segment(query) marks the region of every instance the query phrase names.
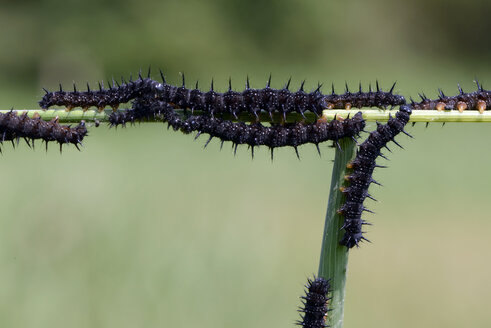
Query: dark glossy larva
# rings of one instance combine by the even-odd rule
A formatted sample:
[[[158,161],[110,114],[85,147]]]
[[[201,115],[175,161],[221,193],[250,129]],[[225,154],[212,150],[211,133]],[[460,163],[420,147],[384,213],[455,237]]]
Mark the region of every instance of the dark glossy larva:
[[[367,197],[374,199],[368,193],[369,186],[373,183],[378,183],[372,178],[374,169],[377,167],[376,160],[381,154],[381,149],[385,147],[390,141],[395,142],[394,138],[401,132],[405,133],[404,128],[409,120],[412,110],[410,106],[403,105],[394,117],[390,118],[386,125],[378,124],[376,130],[370,133],[369,137],[361,144],[354,160],[347,166],[353,172],[345,178],[348,183],[348,187],[341,187],[341,191],[345,194],[346,200],[338,212],[344,216],[344,223],[342,228],[345,232],[340,244],[350,248],[358,246],[360,241],[366,239],[363,235],[362,226],[368,223],[360,217],[364,211],[371,212],[362,204]]]
[[[303,306],[299,308],[299,312],[301,312],[301,319],[296,324],[304,328],[321,328],[328,327],[326,324],[326,317],[329,310],[329,302],[331,298],[328,295],[330,288],[330,282],[321,277],[313,278],[315,279],[308,279],[308,282],[306,286],[306,295],[301,297],[302,299]]]
[[[149,79],[140,78],[135,81],[131,81],[127,83],[123,81],[121,85],[114,85],[106,89],[99,83],[99,90],[91,90],[87,84],[87,91],[78,91],[74,85],[74,91],[64,91],[60,84],[60,90],[52,92],[45,90],[45,94],[39,103],[41,108],[46,109],[52,106],[64,106],[68,110],[79,106],[85,110],[91,107],[96,107],[101,111],[107,106],[117,109],[120,104],[126,103],[136,98],[144,95],[148,95],[157,90],[161,83]]]
[[[43,120],[38,116],[29,119],[26,112],[19,116],[14,110],[4,114],[0,112],[0,142],[9,141],[18,141],[22,138],[30,145],[34,146],[34,141],[41,138],[46,144],[46,149],[49,142],[54,141],[59,143],[61,152],[63,144],[74,144],[79,150],[79,145],[87,134],[87,131],[84,120],[74,127],[59,124],[58,119],[54,119],[48,122]]]
[[[351,118],[347,119],[338,119],[328,122],[321,118],[313,123],[304,123],[300,122],[283,124],[273,124],[266,126],[260,123],[247,124],[242,122],[235,122],[207,115],[195,115],[183,116],[175,111],[173,107],[167,103],[149,98],[139,98],[133,104],[133,109],[123,112],[112,113],[109,118],[111,126],[123,125],[158,116],[175,130],[179,130],[185,133],[197,132],[197,137],[203,133],[210,135],[206,145],[215,137],[220,139],[222,143],[226,141],[233,142],[236,151],[238,145],[245,144],[251,147],[253,156],[255,147],[264,145],[270,148],[272,157],[275,148],[287,146],[293,147],[298,154],[297,147],[307,143],[312,143],[318,147],[319,143],[330,140],[336,142],[340,139],[346,137],[356,138],[365,126],[365,122],[360,111]]]

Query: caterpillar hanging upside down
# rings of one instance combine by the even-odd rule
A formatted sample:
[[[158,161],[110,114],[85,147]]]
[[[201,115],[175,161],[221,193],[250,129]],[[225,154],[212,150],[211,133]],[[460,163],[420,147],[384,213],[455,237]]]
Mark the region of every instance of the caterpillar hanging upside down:
[[[45,89],[46,93],[39,103],[42,109],[46,109],[54,105],[63,106],[69,111],[77,106],[86,110],[90,107],[96,107],[101,111],[107,106],[117,109],[119,105],[143,96],[150,96],[167,103],[175,108],[190,109],[193,114],[196,109],[211,116],[229,114],[236,118],[243,112],[253,114],[257,119],[259,112],[268,112],[272,120],[274,113],[281,113],[286,120],[286,114],[294,112],[303,115],[308,111],[320,116],[323,109],[346,109],[368,107],[376,107],[383,108],[401,105],[406,103],[405,98],[399,95],[393,94],[395,83],[388,92],[381,91],[377,81],[375,92],[370,86],[368,92],[363,92],[360,83],[358,92],[351,92],[347,86],[344,94],[336,94],[333,85],[331,94],[325,95],[321,93],[321,83],[316,89],[309,93],[304,91],[304,80],[297,91],[289,91],[291,78],[282,89],[271,88],[271,75],[264,89],[255,89],[251,87],[248,77],[245,90],[241,92],[233,91],[230,79],[228,90],[223,93],[215,92],[212,79],[210,90],[206,92],[199,90],[197,82],[195,90],[186,88],[184,75],[182,75],[182,85],[178,87],[167,83],[164,75],[161,72],[162,82],[151,80],[149,71],[148,77],[144,79],[140,73],[138,80],[126,82],[123,78],[121,84],[113,82],[111,87],[105,89],[103,84],[99,84],[99,90],[91,90],[88,85],[87,91],[78,91],[74,86],[74,91],[68,92],[63,90],[61,86],[59,91],[51,92]]]
[[[411,104],[414,110],[435,110],[439,111],[450,110],[457,110],[462,113],[465,110],[477,110],[482,114],[486,110],[491,109],[491,91],[485,90],[481,84],[476,79],[477,91],[469,93],[465,93],[459,84],[458,85],[459,95],[449,97],[445,95],[441,89],[439,89],[439,99],[429,99],[423,94],[419,94],[421,102],[417,103],[411,99]]]
[[[238,146],[244,144],[249,145],[253,157],[255,147],[265,146],[270,149],[272,159],[274,148],[289,146],[294,148],[298,157],[298,146],[309,143],[314,144],[320,155],[319,143],[331,140],[339,147],[338,140],[347,137],[355,139],[365,127],[365,122],[360,111],[351,118],[344,119],[340,118],[330,121],[323,117],[312,123],[301,122],[278,124],[272,123],[268,126],[259,122],[248,124],[241,122],[237,122],[207,115],[194,115],[182,116],[177,113],[172,106],[163,101],[158,101],[151,97],[137,98],[133,103],[133,108],[124,112],[115,112],[110,114],[109,119],[111,126],[123,125],[155,117],[159,117],[176,131],[179,130],[186,134],[197,132],[195,139],[204,133],[209,135],[205,148],[214,137],[221,139],[221,144],[227,141],[232,142],[235,154]]]
[[[13,146],[15,146],[14,139],[18,145],[21,138],[25,140],[29,147],[34,147],[34,141],[39,139],[45,142],[47,151],[49,141],[58,142],[61,153],[63,144],[73,144],[78,149],[87,133],[85,121],[81,121],[77,126],[73,127],[69,125],[62,125],[58,123],[58,117],[55,118],[48,122],[41,119],[37,112],[32,118],[28,117],[27,112],[18,115],[17,111],[12,110],[6,113],[0,113],[0,146],[5,141],[11,141]]]

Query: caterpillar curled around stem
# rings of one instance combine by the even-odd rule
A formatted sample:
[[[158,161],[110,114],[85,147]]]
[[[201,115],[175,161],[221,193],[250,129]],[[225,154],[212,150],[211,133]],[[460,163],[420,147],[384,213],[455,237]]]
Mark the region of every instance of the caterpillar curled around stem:
[[[120,113],[112,113],[109,118],[111,126],[117,126],[158,116],[175,130],[179,130],[187,134],[197,132],[196,138],[203,133],[209,134],[209,138],[204,147],[215,137],[221,139],[222,145],[226,141],[232,141],[235,153],[239,144],[247,144],[251,149],[253,157],[255,147],[264,145],[270,148],[272,159],[274,149],[279,147],[290,146],[294,148],[298,157],[298,146],[308,143],[314,144],[319,152],[319,143],[330,140],[336,143],[340,139],[346,137],[356,138],[365,126],[365,122],[360,111],[351,118],[345,119],[337,119],[329,122],[321,118],[313,123],[304,123],[300,122],[283,124],[273,124],[266,126],[258,122],[250,124],[232,121],[206,115],[192,115],[184,117],[177,113],[172,106],[165,102],[148,99],[137,99],[133,105],[133,109]]]
[[[240,113],[248,113],[258,116],[260,112],[267,112],[272,118],[274,113],[282,114],[285,118],[288,113],[296,112],[303,115],[307,110],[320,116],[323,109],[346,109],[368,107],[378,107],[383,108],[405,104],[404,96],[393,94],[395,83],[388,92],[381,91],[377,81],[375,92],[370,86],[368,92],[363,92],[360,84],[358,92],[350,92],[347,85],[344,94],[336,94],[333,86],[331,94],[325,95],[320,92],[321,85],[308,94],[304,89],[305,80],[297,91],[289,91],[291,78],[282,89],[271,88],[271,76],[265,88],[259,89],[252,88],[248,78],[245,90],[241,92],[233,90],[230,79],[228,89],[225,93],[216,92],[212,81],[210,90],[206,92],[200,90],[197,83],[195,89],[186,88],[184,74],[181,86],[174,86],[167,83],[162,73],[162,84],[149,78],[143,78],[140,73],[139,79],[127,83],[123,81],[121,85],[115,86],[105,89],[100,84],[98,92],[89,89],[85,92],[78,91],[74,88],[73,92],[64,91],[60,85],[60,91],[51,92],[47,91],[40,102],[40,106],[45,109],[55,105],[65,106],[69,110],[75,107],[81,107],[85,109],[93,105],[100,109],[109,106],[115,109],[121,104],[142,96],[150,96],[156,99],[167,103],[175,108],[190,109],[192,113],[199,110],[211,116],[229,114],[237,118]]]
[[[74,144],[77,149],[80,150],[78,146],[87,134],[87,129],[83,120],[77,126],[73,127],[65,125],[60,125],[57,118],[48,122],[41,119],[39,115],[29,118],[25,112],[19,116],[14,110],[4,114],[0,112],[0,142],[9,141],[15,146],[14,140],[18,141],[22,138],[26,141],[28,145],[34,147],[34,141],[41,138],[46,144],[46,151],[49,142],[54,141],[58,142],[61,153],[63,144]]]
[[[440,111],[447,110],[457,110],[462,113],[465,110],[478,110],[481,114],[486,110],[491,109],[491,90],[486,90],[476,80],[477,87],[477,91],[469,93],[464,92],[460,85],[458,85],[459,94],[455,96],[446,96],[440,88],[439,91],[439,95],[438,99],[429,99],[424,94],[420,94],[421,101],[417,103],[411,100],[413,109],[418,110],[436,110]]]
[[[390,141],[395,142],[394,138],[401,132],[411,136],[403,130],[409,120],[412,110],[410,106],[403,105],[394,117],[390,118],[386,125],[377,124],[377,129],[370,133],[369,137],[361,144],[354,160],[348,164],[348,168],[353,170],[351,174],[345,177],[348,182],[348,187],[340,187],[341,191],[345,194],[346,200],[338,212],[344,216],[344,223],[342,227],[345,232],[340,244],[350,248],[358,246],[360,241],[367,240],[363,235],[362,226],[368,223],[360,217],[364,211],[371,212],[362,204],[367,197],[374,199],[368,193],[369,186],[373,183],[379,184],[372,177],[374,169],[377,167],[376,160],[381,155],[381,149],[387,146]]]
[[[314,277],[314,279],[309,278],[306,286],[306,295],[301,297],[303,305],[298,311],[302,313],[301,318],[296,324],[304,328],[322,328],[327,327],[326,323],[326,319],[329,308],[329,302],[331,298],[327,296],[330,291],[330,281],[320,277]]]

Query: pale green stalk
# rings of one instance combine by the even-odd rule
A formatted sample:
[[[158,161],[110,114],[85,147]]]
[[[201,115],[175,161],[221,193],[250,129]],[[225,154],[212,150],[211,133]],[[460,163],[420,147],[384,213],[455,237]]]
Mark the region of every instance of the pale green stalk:
[[[107,121],[108,115],[105,111],[100,112],[96,110],[91,110],[83,111],[79,109],[74,109],[70,111],[67,111],[63,109],[50,109],[44,111],[40,109],[33,110],[33,109],[26,110],[16,109],[15,110],[19,115],[25,112],[27,113],[29,117],[33,117],[36,113],[44,120],[48,121],[53,119],[57,117],[60,123],[77,123],[83,120],[88,121],[88,122],[97,120],[101,122]],[[0,110],[0,113],[6,113],[11,110]]]
[[[409,121],[412,122],[491,122],[491,111],[486,111],[482,114],[475,110],[467,110],[461,113],[455,110],[450,111],[422,110],[414,110]],[[63,109],[52,109],[44,111],[40,109],[23,110],[15,110],[20,114],[26,111],[31,118],[36,112],[45,120],[49,120],[58,117],[60,123],[75,123],[84,120],[88,122],[97,120],[101,122],[107,122],[109,113],[112,111],[108,109],[101,112],[94,110],[83,111],[79,109],[74,109],[68,112]],[[397,110],[371,110],[363,110],[363,116],[366,121],[378,121],[383,122],[388,120],[390,115],[394,116]],[[347,118],[348,116],[352,116],[359,110],[355,109],[349,110],[325,110],[323,113],[324,117],[331,120],[337,117]],[[287,121],[298,121],[304,119],[298,114],[292,113],[287,115]],[[239,115],[239,120],[244,121],[250,121],[256,119],[248,113]],[[259,115],[260,121],[268,122],[271,120],[269,114],[265,113]],[[312,113],[305,113],[306,118],[312,121],[318,118]],[[275,113],[273,116],[275,122],[280,122],[283,116]],[[224,115],[224,119],[234,119],[229,115]],[[0,110],[0,113],[5,113],[11,110]],[[182,109],[177,112],[183,113]]]
[[[491,111],[487,111],[480,113],[476,110],[467,110],[462,112],[462,113],[456,110],[440,111],[432,110],[413,110],[409,122],[487,122],[491,122]],[[371,109],[362,111],[364,119],[368,121],[374,121],[387,122],[390,116],[394,117],[398,110],[375,110]],[[358,111],[353,109],[349,110],[324,110],[323,114],[328,120],[332,120],[335,116],[345,118],[349,115],[351,116]]]

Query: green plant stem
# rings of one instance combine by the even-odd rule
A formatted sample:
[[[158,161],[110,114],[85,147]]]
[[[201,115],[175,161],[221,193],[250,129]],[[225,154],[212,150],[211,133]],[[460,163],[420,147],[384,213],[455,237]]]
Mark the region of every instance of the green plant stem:
[[[491,111],[486,111],[482,114],[475,110],[467,110],[462,113],[455,110],[441,112],[434,110],[414,110],[409,122],[491,122]],[[101,122],[107,122],[109,114],[112,110],[108,109],[101,112],[92,109],[84,112],[79,109],[74,109],[68,112],[63,109],[52,109],[44,111],[40,109],[28,109],[30,110],[18,109],[17,114],[27,112],[30,117],[37,113],[45,120],[49,120],[58,117],[60,123],[76,123],[82,120],[90,122],[97,120]],[[384,110],[363,109],[363,117],[368,121],[378,121],[383,122],[388,120],[390,115],[394,116],[397,110]],[[346,118],[355,114],[359,109],[352,109],[350,110],[326,110],[322,113],[329,121],[337,117]],[[246,113],[239,115],[239,121],[255,121],[255,117]],[[296,113],[291,113],[287,115],[287,121],[298,121],[304,118]],[[272,120],[268,113],[261,113],[259,116],[260,121],[269,122]],[[309,112],[305,114],[307,120],[312,121],[317,119],[316,115]],[[273,114],[274,122],[280,122],[283,116],[279,114]],[[224,114],[224,119],[235,119],[230,115]],[[0,110],[0,113],[5,113],[11,110]],[[183,113],[182,109],[177,112]],[[158,118],[153,121],[159,121]]]
[[[96,110],[91,110],[83,111],[79,109],[74,109],[69,112],[63,109],[50,109],[44,111],[40,109],[34,110],[31,109],[27,110],[15,110],[19,115],[27,111],[28,117],[33,117],[36,113],[44,120],[48,121],[58,117],[60,123],[77,123],[83,120],[91,122],[97,120],[101,122],[107,122],[108,118],[107,111],[100,112]],[[0,110],[0,113],[5,113],[10,112],[10,110]]]
[[[340,239],[344,233],[341,228],[345,219],[336,212],[341,206],[344,197],[339,188],[344,184],[344,177],[347,173],[346,165],[355,157],[356,144],[352,139],[344,138],[339,142],[342,150],[336,149],[333,171],[331,181],[330,191],[325,224],[321,252],[318,275],[323,278],[331,280],[332,299],[329,307],[331,310],[328,314],[328,324],[334,328],[341,328],[343,324],[345,289],[348,259],[348,251],[346,247],[339,244]]]
[[[413,110],[409,122],[486,122],[491,122],[491,111],[485,111],[484,113],[480,113],[476,110],[467,110],[461,113],[456,110],[439,111],[433,110]],[[363,117],[368,121],[374,121],[387,122],[390,116],[394,117],[398,110],[376,110],[371,109],[367,110],[363,110]],[[328,120],[334,119],[335,116],[346,118],[350,113],[351,117],[358,110],[324,110],[323,113]]]

